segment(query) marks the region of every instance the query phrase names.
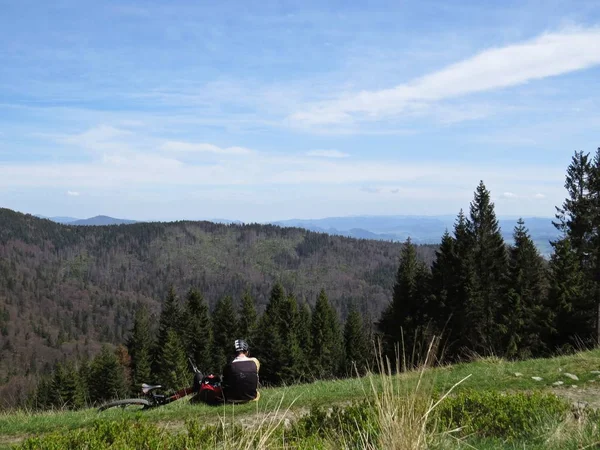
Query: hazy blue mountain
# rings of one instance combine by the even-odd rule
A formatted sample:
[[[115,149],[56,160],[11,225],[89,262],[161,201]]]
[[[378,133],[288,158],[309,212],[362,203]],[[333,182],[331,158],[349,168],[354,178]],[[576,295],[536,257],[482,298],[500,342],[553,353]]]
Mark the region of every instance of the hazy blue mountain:
[[[79,220],[75,220],[74,222],[70,222],[69,225],[87,225],[92,226],[107,225],[130,224],[136,223],[138,221],[131,220],[114,218],[107,216],[100,215],[91,218]]]
[[[52,217],[48,217],[41,215],[38,214],[34,216],[36,217],[51,220],[58,223],[65,224],[74,222],[81,219],[71,217],[66,217],[60,216]]]
[[[417,216],[400,215],[396,216],[363,216],[333,217],[318,219],[294,219],[272,222],[274,224],[287,227],[300,227],[315,231],[338,235],[369,239],[404,241],[409,237],[416,243],[438,243],[446,229],[452,232],[456,216]],[[548,241],[558,238],[559,233],[552,224],[552,218],[524,217],[525,224],[541,253],[547,256],[553,251]],[[503,236],[507,242],[512,242],[513,232],[517,222],[517,218],[511,217],[500,217],[499,222]]]

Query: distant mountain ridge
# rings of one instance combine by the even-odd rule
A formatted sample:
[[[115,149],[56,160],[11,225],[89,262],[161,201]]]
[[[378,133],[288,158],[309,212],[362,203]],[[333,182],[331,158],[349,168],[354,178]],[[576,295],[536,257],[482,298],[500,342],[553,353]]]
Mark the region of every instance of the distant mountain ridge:
[[[96,216],[86,219],[81,219],[70,217],[57,216],[53,217],[47,217],[40,215],[34,215],[36,217],[44,219],[48,219],[55,222],[63,224],[74,225],[93,225],[97,226],[110,225],[131,224],[139,222],[138,221],[132,220],[115,218],[103,215]]]
[[[318,232],[354,238],[390,241],[405,241],[409,236],[414,243],[423,244],[435,244],[440,242],[442,236],[447,229],[451,234],[457,216],[445,215],[433,216],[411,215],[369,216],[354,216],[330,217],[318,219],[294,219],[266,222],[264,223],[284,227],[296,227]],[[552,218],[540,217],[524,217],[525,224],[542,255],[549,256],[553,250],[549,242],[558,238],[559,233],[552,223]],[[104,216],[98,216],[88,219],[78,219],[67,217],[52,217],[48,219],[59,223],[73,225],[111,225],[139,223],[140,221],[121,219]],[[499,222],[504,239],[508,242],[512,242],[512,235],[517,222],[517,218],[500,217]],[[207,220],[214,223],[229,224],[243,224],[241,220],[215,218]]]
[[[61,216],[49,217],[37,214],[34,216],[39,218],[51,220],[55,222],[63,224],[67,224],[76,221],[81,219],[65,216]]]
[[[99,215],[88,219],[78,220],[69,223],[69,225],[95,225],[99,226],[106,225],[111,225],[130,224],[137,223],[137,221],[133,220],[113,218],[108,216]]]
[[[443,234],[447,230],[452,233],[457,216],[418,216],[398,215],[396,216],[366,216],[332,217],[317,219],[294,219],[271,222],[272,224],[287,227],[298,227],[319,232],[350,237],[382,240],[403,241],[410,237],[414,243],[423,244],[432,244],[439,243]],[[559,236],[559,232],[552,223],[553,218],[539,217],[523,217],[524,222],[539,250],[545,257],[552,253],[550,242]],[[499,218],[499,224],[503,237],[507,243],[511,243],[513,239],[513,234],[518,218]]]

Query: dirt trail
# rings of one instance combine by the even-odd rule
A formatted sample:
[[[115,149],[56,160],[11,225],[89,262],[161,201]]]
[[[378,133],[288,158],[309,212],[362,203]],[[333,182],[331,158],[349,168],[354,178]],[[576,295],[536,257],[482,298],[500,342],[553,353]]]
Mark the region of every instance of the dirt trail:
[[[550,390],[555,394],[568,400],[572,403],[581,402],[587,403],[588,407],[592,409],[600,409],[600,386],[596,387],[589,387],[581,387],[573,388],[569,387],[553,388]]]

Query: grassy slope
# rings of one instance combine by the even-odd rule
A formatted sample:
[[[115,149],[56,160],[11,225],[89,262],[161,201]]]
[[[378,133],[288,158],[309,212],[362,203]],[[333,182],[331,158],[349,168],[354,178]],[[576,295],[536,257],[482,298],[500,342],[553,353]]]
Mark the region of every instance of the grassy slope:
[[[552,389],[568,398],[579,398],[597,405],[600,398],[600,375],[591,372],[600,370],[600,349],[567,356],[511,362],[491,358],[425,371],[424,381],[439,392],[445,392],[459,381],[470,375],[468,379],[456,388],[455,392],[464,389],[489,390],[521,390]],[[225,417],[227,421],[233,419],[252,420],[260,417],[262,413],[275,410],[280,406],[280,412],[290,407],[291,413],[302,413],[314,405],[329,405],[364,398],[371,388],[371,378],[367,378],[318,382],[281,388],[263,389],[260,403],[215,408],[202,405],[191,405],[185,399],[155,410],[142,413],[148,420],[159,422],[169,427],[181,427],[188,418],[198,418],[213,422]],[[134,412],[108,411],[97,413],[95,409],[74,412],[52,412],[37,414],[24,412],[0,415],[0,449],[25,437],[63,429],[71,429],[89,426],[98,419],[112,420]],[[400,375],[407,388],[415,387],[420,374],[414,372]],[[576,381],[567,377],[565,373],[575,374],[580,380]],[[552,384],[559,380],[565,383],[557,388]],[[532,376],[543,377],[542,381],[533,381]],[[519,372],[523,376],[514,376]]]

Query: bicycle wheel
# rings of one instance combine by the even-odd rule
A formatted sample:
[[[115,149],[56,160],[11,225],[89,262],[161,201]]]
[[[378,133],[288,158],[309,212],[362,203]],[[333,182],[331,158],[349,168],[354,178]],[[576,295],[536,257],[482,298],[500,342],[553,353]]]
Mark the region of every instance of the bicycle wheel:
[[[148,400],[139,398],[132,398],[130,399],[124,399],[112,401],[105,404],[99,407],[98,410],[99,412],[111,408],[119,407],[124,409],[128,407],[132,410],[142,410],[151,407],[151,404]]]

